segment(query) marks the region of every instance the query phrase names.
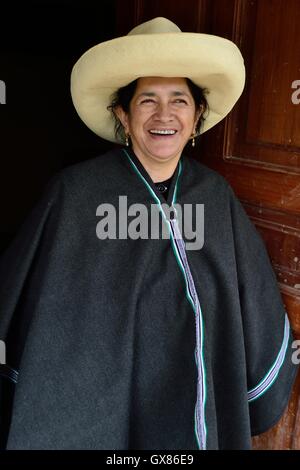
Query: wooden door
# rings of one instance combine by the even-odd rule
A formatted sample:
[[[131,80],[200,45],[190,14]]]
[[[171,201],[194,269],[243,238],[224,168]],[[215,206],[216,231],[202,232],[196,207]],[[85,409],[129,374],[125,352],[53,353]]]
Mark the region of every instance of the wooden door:
[[[189,0],[185,2],[169,0],[119,0],[117,4],[117,35],[126,34],[135,25],[158,16],[164,16],[175,22],[184,31],[201,32],[223,36],[234,41],[240,48],[245,60],[247,77],[245,90],[238,104],[226,119],[201,137],[200,143],[192,153],[193,157],[219,172],[228,180],[264,239],[275,271],[286,308],[296,337],[300,339],[300,44],[297,27],[300,23],[300,0]],[[300,377],[299,373],[288,408],[277,426],[263,435],[253,438],[253,449],[300,449]]]

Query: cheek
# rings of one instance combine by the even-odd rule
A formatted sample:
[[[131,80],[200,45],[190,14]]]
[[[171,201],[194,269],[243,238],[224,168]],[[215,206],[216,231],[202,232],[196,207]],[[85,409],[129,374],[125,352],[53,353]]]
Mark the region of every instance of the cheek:
[[[141,134],[139,133],[143,132],[144,126],[147,120],[147,115],[146,117],[144,113],[135,113],[134,116],[131,116],[128,121],[128,125],[131,132],[132,133],[136,135],[137,134]]]
[[[138,123],[139,122],[131,121],[129,125],[129,130],[131,135],[134,136],[138,136],[140,133],[140,129]]]
[[[186,131],[187,132],[188,132],[194,128],[195,122],[195,115],[193,112],[189,111],[190,112],[182,113],[179,117],[183,126]]]

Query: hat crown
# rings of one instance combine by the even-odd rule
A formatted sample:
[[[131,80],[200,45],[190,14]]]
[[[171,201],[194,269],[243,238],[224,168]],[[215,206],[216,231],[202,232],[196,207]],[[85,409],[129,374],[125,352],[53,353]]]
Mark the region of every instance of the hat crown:
[[[91,48],[82,55],[73,67],[71,77],[71,92],[74,105],[79,115],[89,128],[101,137],[112,142],[121,143],[121,137],[114,134],[115,126],[112,114],[108,107],[111,103],[113,93],[141,77],[187,77],[197,86],[205,90],[209,107],[209,111],[205,119],[201,132],[205,132],[224,118],[230,111],[241,94],[245,83],[245,69],[242,56],[237,46],[228,39],[212,35],[190,32],[183,32],[171,21],[163,17],[158,17],[134,27],[127,35],[106,41]]]
[[[158,17],[143,23],[137,26],[130,31],[127,35],[148,34],[170,33],[177,32],[181,32],[180,28],[176,24],[169,20],[163,17]]]

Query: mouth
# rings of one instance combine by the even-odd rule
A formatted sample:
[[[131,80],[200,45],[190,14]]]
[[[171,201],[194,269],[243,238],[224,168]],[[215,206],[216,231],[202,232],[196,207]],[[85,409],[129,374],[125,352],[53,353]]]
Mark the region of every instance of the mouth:
[[[177,130],[175,129],[151,129],[148,131],[153,138],[169,138],[173,136],[177,133]]]

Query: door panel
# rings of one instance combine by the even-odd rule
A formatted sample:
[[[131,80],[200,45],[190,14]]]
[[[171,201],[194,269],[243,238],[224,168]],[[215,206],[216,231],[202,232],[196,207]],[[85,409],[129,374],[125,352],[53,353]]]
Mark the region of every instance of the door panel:
[[[200,138],[199,146],[188,151],[192,156],[222,174],[232,186],[264,240],[272,262],[287,311],[296,337],[300,339],[300,106],[297,102],[297,79],[300,87],[300,45],[297,28],[300,23],[299,0],[192,0],[187,3],[170,0],[128,0],[124,2],[120,0],[117,4],[117,17],[118,33],[125,34],[137,24],[158,16],[165,16],[176,23],[184,31],[200,32],[219,35],[232,40],[239,46],[244,56],[247,76],[243,95],[228,117]],[[268,432],[253,439],[253,448],[258,449],[300,449],[300,378],[298,374],[289,405],[280,422]]]

